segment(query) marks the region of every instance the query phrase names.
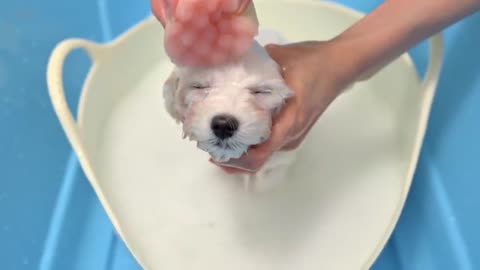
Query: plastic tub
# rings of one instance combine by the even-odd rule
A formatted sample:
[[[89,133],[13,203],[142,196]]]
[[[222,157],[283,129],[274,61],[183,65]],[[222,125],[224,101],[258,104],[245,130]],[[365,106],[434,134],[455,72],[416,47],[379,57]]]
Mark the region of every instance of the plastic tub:
[[[93,0],[66,3],[58,0],[48,0],[41,4],[31,1],[0,3],[0,123],[2,127],[0,134],[0,252],[0,269],[13,269],[140,269],[115,234],[109,221],[78,166],[52,109],[47,94],[45,75],[47,59],[54,45],[63,39],[75,36],[100,41],[108,41],[151,13],[148,1],[123,0],[119,1]],[[480,136],[480,79],[477,75],[480,68],[479,34],[480,13],[448,29],[445,33],[446,50],[444,67],[423,151],[407,204],[391,240],[373,268],[393,270],[399,269],[480,269],[480,235],[477,231],[480,226],[480,199],[476,194],[480,186],[480,144],[477,140]],[[80,87],[89,66],[87,57],[81,54],[74,54],[67,62],[64,72],[67,95],[74,111]],[[422,45],[411,51],[420,74],[423,74],[426,64],[426,47]],[[367,13],[382,1],[350,1],[339,2]]]

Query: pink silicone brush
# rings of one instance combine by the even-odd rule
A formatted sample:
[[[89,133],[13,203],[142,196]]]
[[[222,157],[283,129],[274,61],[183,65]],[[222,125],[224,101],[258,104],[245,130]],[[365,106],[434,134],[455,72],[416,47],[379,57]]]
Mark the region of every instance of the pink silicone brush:
[[[253,39],[258,32],[258,22],[252,0],[151,0],[153,12],[165,28],[164,44],[166,51],[172,62],[178,65],[200,66],[205,65],[215,65],[222,64],[244,54],[250,48]]]

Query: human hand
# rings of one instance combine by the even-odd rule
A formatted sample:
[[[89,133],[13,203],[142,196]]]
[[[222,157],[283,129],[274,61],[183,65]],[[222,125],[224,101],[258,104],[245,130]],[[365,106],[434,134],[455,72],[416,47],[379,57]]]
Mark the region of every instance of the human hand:
[[[188,65],[192,66],[222,64],[242,55],[250,48],[252,41],[258,30],[258,24],[252,0],[151,0],[152,11],[155,16],[165,28],[164,42],[166,51],[172,62],[178,65]]]
[[[322,42],[304,42],[284,46],[272,45],[265,47],[270,55],[281,67],[285,81],[294,92],[294,96],[288,100],[285,106],[273,122],[271,137],[262,144],[251,147],[248,152],[238,159],[231,160],[225,163],[215,163],[229,173],[236,173],[243,172],[252,173],[258,171],[269,157],[276,151],[288,151],[297,148],[301,143],[319,117],[336,97],[353,82],[355,77],[353,65],[347,61],[348,57],[336,45],[334,40]]]
[[[225,163],[217,164],[229,173],[248,172],[257,172],[274,151],[286,151],[296,148],[303,140],[313,125],[329,105],[343,90],[356,81],[368,79],[388,64],[424,39],[434,34],[457,21],[480,10],[480,1],[418,1],[414,3],[416,8],[412,9],[412,2],[399,0],[386,1],[369,14],[332,40],[323,42],[306,42],[283,46],[271,46],[267,48],[270,54],[279,64],[283,69],[284,78],[295,93],[273,123],[271,137],[261,145],[251,147],[242,157]]]

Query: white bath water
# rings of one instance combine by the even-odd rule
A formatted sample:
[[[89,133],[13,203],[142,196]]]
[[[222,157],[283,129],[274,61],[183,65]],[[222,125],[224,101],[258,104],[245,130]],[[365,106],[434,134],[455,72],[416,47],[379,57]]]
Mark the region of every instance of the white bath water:
[[[195,143],[181,140],[181,129],[164,110],[161,85],[169,73],[170,65],[159,65],[116,107],[107,125],[103,141],[99,179],[121,224],[128,244],[147,269],[160,270],[286,270],[351,269],[355,266],[362,265],[383,238],[401,194],[406,168],[396,146],[396,123],[389,109],[360,85],[334,103],[312,131],[291,173],[290,180],[273,192],[261,196],[245,193],[238,183],[208,162],[208,155],[195,147]]]

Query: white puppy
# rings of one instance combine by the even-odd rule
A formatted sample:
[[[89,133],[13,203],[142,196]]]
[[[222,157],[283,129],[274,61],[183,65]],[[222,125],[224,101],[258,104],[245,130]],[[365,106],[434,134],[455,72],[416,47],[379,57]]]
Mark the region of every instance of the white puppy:
[[[207,68],[189,67],[175,67],[164,86],[164,97],[167,110],[171,116],[183,125],[184,136],[196,141],[199,148],[209,153],[214,161],[223,162],[233,158],[238,158],[247,151],[249,147],[263,142],[269,138],[271,131],[272,119],[281,108],[287,98],[292,97],[292,92],[283,80],[279,67],[270,57],[264,48],[258,41],[254,41],[252,47],[246,55],[237,61],[225,65]],[[265,191],[285,179],[289,165],[295,160],[295,152],[277,152],[267,161],[260,171],[253,175],[244,177],[246,189],[257,191]]]

